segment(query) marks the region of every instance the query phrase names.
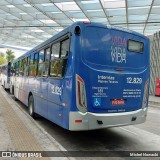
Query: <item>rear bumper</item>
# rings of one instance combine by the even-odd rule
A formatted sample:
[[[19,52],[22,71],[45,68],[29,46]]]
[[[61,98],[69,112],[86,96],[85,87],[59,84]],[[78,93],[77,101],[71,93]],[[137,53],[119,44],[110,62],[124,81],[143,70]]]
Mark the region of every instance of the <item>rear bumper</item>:
[[[114,127],[119,126],[130,125],[139,124],[145,122],[147,114],[147,108],[143,108],[145,109],[141,109],[134,111],[130,112],[118,113],[107,113],[103,114],[86,112],[87,113],[75,112],[70,112],[69,117],[69,130],[77,131],[80,130],[92,130],[104,128]],[[81,120],[77,122],[74,121],[77,120]]]

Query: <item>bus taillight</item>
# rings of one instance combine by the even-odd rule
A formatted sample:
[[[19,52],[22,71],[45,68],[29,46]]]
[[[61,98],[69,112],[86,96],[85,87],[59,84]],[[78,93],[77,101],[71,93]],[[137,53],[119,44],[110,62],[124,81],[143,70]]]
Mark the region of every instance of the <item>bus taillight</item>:
[[[86,93],[84,80],[78,75],[76,75],[76,101],[77,107],[79,110],[79,111],[83,112],[83,113],[87,111],[87,106]]]
[[[148,94],[149,86],[149,81],[147,80],[145,84],[143,97],[142,108],[145,108],[147,104],[148,98],[148,96],[149,92]]]

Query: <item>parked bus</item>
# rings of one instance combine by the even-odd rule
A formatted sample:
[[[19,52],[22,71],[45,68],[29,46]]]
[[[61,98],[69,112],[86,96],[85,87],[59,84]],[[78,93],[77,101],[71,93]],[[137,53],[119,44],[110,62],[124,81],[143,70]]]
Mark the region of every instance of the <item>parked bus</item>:
[[[0,81],[5,90],[9,89],[10,88],[10,84],[11,70],[11,62],[9,62],[6,64],[0,65]]]
[[[103,24],[84,22],[77,22],[56,35],[39,45],[16,60],[13,64],[14,70],[13,79],[14,96],[27,106],[28,106],[29,114],[33,117],[40,115],[62,127],[69,130],[91,130],[110,127],[137,124],[145,122],[147,113],[149,89],[149,58],[150,46],[148,38],[138,33],[125,29],[102,25]]]

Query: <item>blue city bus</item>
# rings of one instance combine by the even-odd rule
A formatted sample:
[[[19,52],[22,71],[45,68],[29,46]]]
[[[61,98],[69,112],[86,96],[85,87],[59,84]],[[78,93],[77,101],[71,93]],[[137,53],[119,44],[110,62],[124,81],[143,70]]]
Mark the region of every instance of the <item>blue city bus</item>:
[[[11,70],[11,62],[8,62],[8,63],[1,65],[0,66],[0,81],[4,89],[6,90],[10,88],[10,84]]]
[[[150,46],[148,38],[138,33],[126,29],[108,26],[99,23],[81,22],[77,22],[65,29],[23,55],[13,62],[13,79],[14,97],[28,106],[29,114],[33,117],[39,115],[66,129],[75,131],[82,130],[91,130],[117,126],[131,125],[145,122],[147,113],[149,90],[149,79],[150,75],[149,68],[149,58]]]

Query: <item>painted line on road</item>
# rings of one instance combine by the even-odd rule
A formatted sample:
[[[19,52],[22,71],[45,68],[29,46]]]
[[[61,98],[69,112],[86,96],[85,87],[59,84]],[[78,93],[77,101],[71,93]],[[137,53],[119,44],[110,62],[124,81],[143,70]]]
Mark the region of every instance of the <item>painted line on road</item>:
[[[118,127],[121,129],[130,133],[134,135],[138,135],[138,134],[129,130],[122,127]]]

